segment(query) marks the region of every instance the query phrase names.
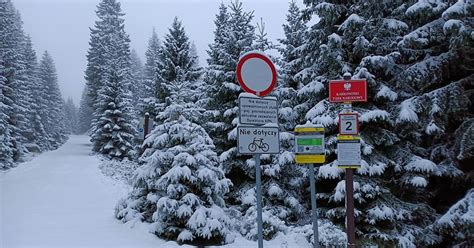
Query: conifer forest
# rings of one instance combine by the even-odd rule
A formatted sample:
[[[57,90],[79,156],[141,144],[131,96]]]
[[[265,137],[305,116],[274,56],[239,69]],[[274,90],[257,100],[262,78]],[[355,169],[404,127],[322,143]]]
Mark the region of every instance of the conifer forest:
[[[0,0],[0,247],[258,247],[261,226],[264,247],[474,247],[474,2],[470,0],[395,0],[388,1],[285,0],[285,19],[279,20],[282,37],[271,37],[268,32],[269,22],[248,6],[250,0],[215,1],[216,8],[207,10],[212,19],[212,32],[202,34],[212,41],[204,47],[197,46],[181,16],[166,20],[165,34],[146,24],[139,30],[150,38],[142,42],[146,50],[143,54],[134,48],[128,31],[130,15],[121,0],[94,0],[95,11],[88,30],[88,48],[82,56],[87,62],[75,84],[83,85],[77,101],[64,93],[57,57],[69,55],[36,50],[35,42],[54,48],[26,31],[23,15],[14,0]],[[252,52],[265,55],[276,67],[276,85],[266,99],[276,99],[278,144],[252,143],[253,150],[278,145],[278,152],[253,155],[243,154],[239,148],[241,123],[239,97],[244,91],[237,71],[239,59]],[[340,168],[340,113],[346,112],[347,105],[332,102],[329,90],[331,80],[363,80],[366,84],[367,102],[353,102],[351,111],[356,112],[360,158],[355,170]],[[296,162],[296,128],[314,126],[324,129],[323,163],[314,165],[314,169]],[[350,208],[353,214],[355,242],[350,239]],[[191,1],[183,1],[181,9],[192,8]],[[311,194],[313,178],[316,183],[315,194]],[[312,209],[317,212],[317,222],[313,221]],[[156,5],[166,5],[168,1],[157,1]],[[312,206],[311,197],[315,199],[316,209]],[[353,171],[350,182],[346,174]]]

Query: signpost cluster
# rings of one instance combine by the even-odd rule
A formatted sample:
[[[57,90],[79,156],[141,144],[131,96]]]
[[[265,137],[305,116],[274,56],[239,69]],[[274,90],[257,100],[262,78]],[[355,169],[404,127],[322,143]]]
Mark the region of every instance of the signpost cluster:
[[[337,136],[337,157],[338,167],[345,169],[346,178],[345,182],[346,190],[346,219],[347,247],[356,247],[355,236],[354,195],[353,179],[354,170],[360,168],[361,164],[361,143],[358,117],[358,113],[352,110],[352,102],[367,102],[367,84],[365,80],[351,80],[350,74],[345,74],[343,80],[332,80],[329,84],[329,101],[333,103],[344,103],[344,110],[339,114],[339,133]]]
[[[239,95],[239,123],[237,128],[238,144],[238,154],[254,155],[256,172],[258,247],[263,248],[262,194],[261,187],[260,154],[278,154],[280,150],[278,119],[278,106],[276,97],[265,97],[276,87],[277,77],[275,66],[265,54],[258,52],[249,52],[240,58],[236,71],[237,79],[242,89],[246,92]],[[353,170],[361,167],[361,147],[359,129],[358,113],[352,110],[352,102],[367,102],[367,85],[365,80],[351,80],[350,75],[344,75],[344,80],[332,80],[329,84],[329,101],[333,103],[344,103],[344,109],[339,115],[339,133],[337,137],[337,157],[338,167],[346,169],[346,231],[348,239],[347,247],[355,247],[355,229],[353,187]],[[325,130],[323,126],[307,124],[296,126],[294,131],[295,137],[295,160],[297,164],[309,164],[309,170],[314,240],[314,247],[319,247],[317,215],[316,207],[316,178],[314,172],[314,164],[319,166],[325,163]]]
[[[237,128],[238,140],[238,153],[253,155],[254,157],[256,169],[257,217],[258,237],[258,247],[263,248],[263,235],[262,202],[261,178],[260,157],[261,154],[278,154],[280,149],[279,136],[277,99],[274,97],[264,97],[273,91],[277,81],[277,76],[275,66],[267,56],[259,52],[250,52],[241,57],[238,63],[236,73],[238,81],[242,89],[246,92],[239,95],[239,123]]]

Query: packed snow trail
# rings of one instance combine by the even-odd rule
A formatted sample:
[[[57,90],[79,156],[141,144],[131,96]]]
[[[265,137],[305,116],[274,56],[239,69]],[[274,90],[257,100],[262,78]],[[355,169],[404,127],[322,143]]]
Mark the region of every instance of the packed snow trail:
[[[171,248],[178,248],[192,247],[186,245],[180,246],[175,242],[161,240],[154,235],[148,232],[148,223],[130,223],[124,224],[114,218],[114,208],[119,199],[127,194],[128,187],[122,183],[104,175],[98,167],[100,162],[98,157],[91,155],[91,145],[87,136],[70,136],[69,141],[57,150],[44,153],[36,157],[31,161],[20,164],[16,167],[5,172],[0,172],[0,248],[47,248],[51,247],[60,248],[146,248],[150,247]],[[291,234],[278,236],[270,241],[264,241],[264,247],[284,248],[303,247],[311,247],[302,235]],[[257,243],[236,235],[236,241],[224,247],[228,248],[239,248],[256,247]]]
[[[71,136],[68,142],[57,150],[42,154],[29,161],[0,175],[0,244],[0,248],[27,247],[171,247],[176,247],[176,242],[166,242],[147,232],[145,225],[137,225],[133,228],[129,225],[125,225],[114,218],[114,207],[120,197],[124,195],[127,188],[123,185],[103,175],[98,168],[99,158],[90,155],[91,147],[87,136]]]

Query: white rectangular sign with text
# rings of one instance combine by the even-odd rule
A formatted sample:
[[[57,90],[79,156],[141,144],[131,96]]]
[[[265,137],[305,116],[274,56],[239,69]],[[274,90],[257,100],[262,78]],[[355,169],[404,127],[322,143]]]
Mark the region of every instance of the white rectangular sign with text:
[[[256,125],[263,125],[269,123],[278,123],[278,113],[277,102],[276,98],[272,97],[264,98],[253,97],[249,97],[239,96],[239,123],[243,124]]]
[[[279,153],[280,148],[279,143],[279,131],[278,127],[252,127],[240,126],[237,128],[238,136],[238,152],[241,154],[275,154]]]
[[[361,144],[359,140],[355,140],[357,141],[338,141],[337,146],[337,156],[338,166],[360,166],[361,164]]]

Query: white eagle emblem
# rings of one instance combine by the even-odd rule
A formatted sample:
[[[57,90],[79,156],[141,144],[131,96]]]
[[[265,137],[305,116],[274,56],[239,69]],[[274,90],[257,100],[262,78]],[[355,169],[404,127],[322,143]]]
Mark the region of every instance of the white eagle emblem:
[[[344,84],[344,87],[345,91],[349,91],[351,88],[351,83],[347,82]]]

